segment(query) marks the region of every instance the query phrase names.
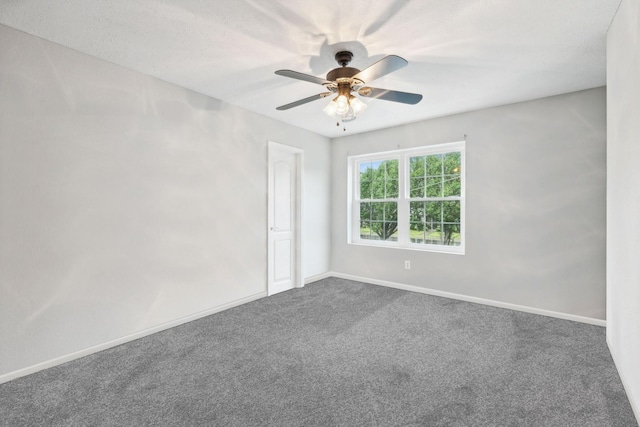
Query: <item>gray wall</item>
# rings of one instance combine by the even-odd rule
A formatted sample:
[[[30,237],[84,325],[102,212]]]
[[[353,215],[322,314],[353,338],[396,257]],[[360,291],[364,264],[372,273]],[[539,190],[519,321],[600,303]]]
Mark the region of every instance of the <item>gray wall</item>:
[[[332,141],[332,191],[333,195],[331,261],[332,270],[336,272],[541,309],[598,319],[605,319],[605,101],[606,95],[604,87],[590,90],[430,120],[370,133],[343,137]],[[466,133],[466,255],[457,255],[354,245],[347,244],[347,156],[463,140]],[[411,260],[411,270],[404,270],[403,260]]]
[[[304,148],[305,152],[305,217],[303,274],[308,277],[329,271],[330,140],[252,113],[0,25],[0,251],[0,375],[43,362],[265,292],[267,276],[267,140]]]
[[[637,165],[640,154],[640,2],[636,0],[623,0],[608,32],[607,49],[608,120],[607,125],[607,168],[608,172],[607,191],[607,340],[637,418],[640,422],[640,231],[639,223],[640,213],[640,170]]]

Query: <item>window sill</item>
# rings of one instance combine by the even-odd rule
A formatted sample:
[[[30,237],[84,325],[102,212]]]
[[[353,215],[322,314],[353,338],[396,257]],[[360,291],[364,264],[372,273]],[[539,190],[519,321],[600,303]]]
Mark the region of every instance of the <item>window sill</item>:
[[[374,242],[351,241],[346,243],[350,244],[348,245],[371,247],[395,249],[416,251],[460,255],[465,255],[465,250],[464,246],[454,246],[426,245],[400,245],[395,242],[391,243],[380,242],[372,241]]]

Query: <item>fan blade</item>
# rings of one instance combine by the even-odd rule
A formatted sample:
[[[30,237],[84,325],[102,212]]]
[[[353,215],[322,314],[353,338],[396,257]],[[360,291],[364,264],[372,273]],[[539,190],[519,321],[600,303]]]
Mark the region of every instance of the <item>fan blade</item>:
[[[413,105],[416,104],[422,100],[422,95],[420,94],[409,93],[384,89],[368,87],[363,87],[357,92],[362,96],[370,98],[380,99]]]
[[[315,95],[284,105],[277,107],[276,109],[281,111],[285,110],[305,104],[311,102],[315,100],[321,99],[331,95],[331,92],[326,92]]]
[[[305,81],[322,85],[333,83],[329,81],[321,78],[306,74],[290,70],[279,70],[274,72],[275,74],[291,78]]]
[[[358,79],[364,82],[370,82],[385,75],[398,70],[408,65],[408,62],[404,59],[395,55],[389,55],[380,60],[367,68],[361,71],[352,78]]]

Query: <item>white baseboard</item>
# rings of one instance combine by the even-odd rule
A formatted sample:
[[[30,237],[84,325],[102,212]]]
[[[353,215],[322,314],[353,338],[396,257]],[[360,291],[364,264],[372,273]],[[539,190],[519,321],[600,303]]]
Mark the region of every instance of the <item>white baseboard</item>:
[[[244,304],[260,299],[268,295],[265,291],[196,313],[150,328],[113,340],[43,362],[24,368],[1,375],[0,376],[0,384],[49,368],[117,346],[140,338],[205,317]]]
[[[0,384],[24,376],[92,354],[110,348],[192,321],[268,296],[266,292],[261,292],[250,296],[178,319],[104,343],[46,361],[21,369],[0,375]],[[414,292],[460,300],[535,314],[568,320],[600,326],[606,326],[606,321],[602,320],[518,305],[485,299],[404,284],[335,272],[328,272],[305,278],[303,283],[308,284],[330,277],[334,277]],[[638,417],[639,411],[634,406],[634,411]]]
[[[330,272],[326,272],[318,275],[308,277],[304,279],[305,286],[307,284],[308,284],[321,280],[331,277],[334,274]]]
[[[603,320],[564,313],[541,309],[486,299],[459,294],[436,290],[398,283],[347,274],[335,272],[329,272],[326,277],[334,277],[376,285],[389,287],[414,292],[464,301],[524,312],[551,317],[599,326],[605,327],[607,321]]]
[[[613,346],[610,341],[608,336],[606,341],[615,366],[622,383],[624,389],[631,406],[632,410],[639,425],[640,425],[640,401],[636,400],[633,395],[629,386],[629,382],[625,376],[623,371],[620,370],[616,352],[613,350]]]

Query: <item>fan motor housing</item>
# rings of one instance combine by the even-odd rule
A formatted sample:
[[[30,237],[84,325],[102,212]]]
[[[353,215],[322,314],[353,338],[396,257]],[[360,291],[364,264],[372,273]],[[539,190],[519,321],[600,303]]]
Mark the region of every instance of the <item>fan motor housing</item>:
[[[326,80],[332,81],[336,81],[339,79],[345,78],[347,79],[351,78],[360,72],[360,70],[356,68],[350,67],[341,67],[332,70],[326,75]]]

